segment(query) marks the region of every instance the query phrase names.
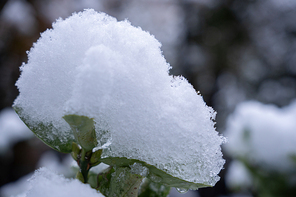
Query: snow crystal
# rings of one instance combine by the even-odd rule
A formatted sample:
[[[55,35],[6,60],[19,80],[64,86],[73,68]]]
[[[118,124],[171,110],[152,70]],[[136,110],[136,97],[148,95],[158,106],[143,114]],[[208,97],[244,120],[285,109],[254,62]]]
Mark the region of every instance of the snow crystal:
[[[73,179],[67,179],[60,175],[54,173],[50,171],[46,168],[41,168],[35,172],[33,176],[29,180],[30,185],[30,189],[24,193],[17,196],[18,197],[60,197],[68,196],[75,197],[87,196],[90,197],[102,197],[105,196],[90,187],[89,185],[81,183],[79,180]]]
[[[149,169],[141,164],[139,163],[135,163],[132,165],[130,165],[131,171],[131,173],[140,175],[144,177],[146,177],[148,175],[149,171]]]
[[[13,105],[23,108],[24,116],[34,124],[41,122],[48,125],[52,124],[60,133],[61,137],[68,136],[71,132],[69,127],[62,117],[68,114],[74,114],[87,116],[95,120],[97,133],[108,130],[112,136],[112,142],[104,156],[125,157],[140,160],[157,167],[176,177],[193,182],[214,185],[219,179],[218,174],[224,163],[220,146],[223,141],[214,128],[215,111],[207,106],[188,81],[182,77],[173,77],[168,74],[170,67],[164,58],[160,49],[161,44],[152,36],[148,33],[130,25],[128,21],[117,22],[117,20],[103,13],[98,13],[93,10],[85,10],[64,20],[60,19],[53,24],[53,28],[42,33],[41,37],[30,51],[28,63],[21,66],[22,74],[17,83],[20,94]]]
[[[271,105],[267,105],[254,101],[250,101],[239,104],[234,112],[228,119],[225,134],[229,138],[229,143],[225,145],[225,150],[234,157],[247,159],[247,161],[255,165],[260,165],[261,167],[282,171],[286,171],[295,167],[291,159],[292,156],[296,156],[296,101],[289,106],[281,109]]]
[[[21,120],[12,108],[6,108],[1,111],[0,116],[0,153],[4,153],[15,143],[22,140],[25,140],[29,138],[33,137],[33,134]]]
[[[96,174],[104,173],[110,170],[110,166],[103,163],[100,163],[100,164],[91,168],[90,171]],[[71,166],[79,168],[78,167],[77,162],[76,162]]]

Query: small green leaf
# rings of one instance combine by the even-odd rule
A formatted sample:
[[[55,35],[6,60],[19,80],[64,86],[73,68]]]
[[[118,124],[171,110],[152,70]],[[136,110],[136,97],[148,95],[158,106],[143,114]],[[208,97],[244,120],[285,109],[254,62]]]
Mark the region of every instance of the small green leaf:
[[[142,161],[141,161],[134,159],[128,159],[124,157],[109,157],[105,158],[102,158],[101,161],[102,162],[111,166],[122,167],[129,167],[133,165],[134,163],[138,163],[148,168],[149,172],[147,176],[151,181],[157,183],[170,187],[182,188],[187,189],[196,189],[206,187],[211,187],[211,185],[207,185],[202,183],[199,183],[189,182],[173,176],[164,171],[161,170],[152,165],[150,165]]]
[[[68,134],[68,135],[61,137],[60,131],[59,131],[51,124],[47,124],[47,125],[41,122],[33,124],[33,121],[29,120],[29,117],[27,117],[21,107],[17,106],[13,106],[14,109],[19,116],[20,118],[35,135],[47,145],[56,150],[60,152],[66,153],[70,153],[72,150],[72,142],[76,141],[70,128],[69,131],[64,131],[62,132]]]
[[[79,170],[76,175],[76,179],[80,180],[83,184],[84,182],[84,178],[81,172]]]
[[[72,150],[71,154],[72,158],[76,161],[78,160],[78,155],[80,155],[81,151],[81,150],[78,145],[78,143],[77,145],[74,141],[72,144]]]
[[[101,164],[100,158],[101,160],[102,149],[100,149],[92,153],[90,160],[90,163],[91,167],[98,165],[100,162]]]
[[[71,115],[67,115],[63,116],[63,118],[70,126],[73,132],[75,138],[79,145],[87,151],[91,150],[95,147],[96,147],[98,143],[96,137],[95,127],[94,124],[94,120],[85,116]]]

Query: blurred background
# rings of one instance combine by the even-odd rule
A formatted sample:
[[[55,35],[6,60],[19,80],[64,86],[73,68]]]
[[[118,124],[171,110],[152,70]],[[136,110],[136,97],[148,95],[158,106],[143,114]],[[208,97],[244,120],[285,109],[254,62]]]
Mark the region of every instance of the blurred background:
[[[217,111],[216,123],[217,131],[229,138],[228,143],[222,147],[226,161],[225,169],[220,172],[221,180],[212,188],[206,188],[180,195],[173,189],[170,196],[230,197],[283,196],[296,196],[296,69],[296,1],[290,0],[126,0],[0,0],[0,197],[20,194],[26,187],[26,180],[31,176],[33,171],[41,166],[51,168],[70,177],[69,167],[71,163],[69,157],[51,150],[33,135],[18,118],[11,107],[19,92],[14,85],[20,74],[19,68],[27,59],[27,52],[37,40],[42,32],[49,28],[56,19],[69,17],[72,13],[88,8],[104,12],[121,20],[128,19],[134,26],[138,26],[154,35],[162,44],[163,54],[172,67],[171,74],[184,76],[202,95],[206,103]]]

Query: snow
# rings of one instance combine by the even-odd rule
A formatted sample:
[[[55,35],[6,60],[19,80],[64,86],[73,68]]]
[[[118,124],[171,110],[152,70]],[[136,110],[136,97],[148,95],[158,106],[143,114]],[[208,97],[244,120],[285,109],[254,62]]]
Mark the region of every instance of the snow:
[[[104,172],[108,170],[110,166],[103,163],[100,163],[100,164],[91,168],[90,171],[96,174],[99,174]],[[72,167],[76,168],[74,167],[78,168],[77,162],[73,162],[72,165]]]
[[[74,114],[87,116],[95,120],[97,136],[102,131],[108,130],[112,136],[112,142],[108,150],[103,153],[104,157],[125,157],[140,160],[157,167],[176,177],[192,182],[214,185],[219,179],[218,175],[224,163],[220,146],[223,142],[224,138],[218,135],[215,129],[213,120],[216,114],[214,110],[206,105],[201,96],[197,94],[191,84],[183,77],[175,77],[168,74],[170,67],[164,58],[160,49],[161,44],[152,36],[148,33],[130,25],[128,21],[119,21],[103,13],[98,13],[93,10],[85,10],[64,20],[60,19],[53,24],[53,28],[45,31],[31,49],[28,55],[29,59],[27,64],[23,64],[21,76],[17,83],[20,93],[13,106],[21,107],[26,118],[33,125],[37,125],[41,122],[46,125],[53,125],[56,131],[63,139],[72,135],[69,125],[61,118],[65,115]],[[104,145],[109,140],[98,138],[99,147]]]
[[[71,156],[65,157],[62,161],[54,151],[48,151],[44,153],[43,153],[39,161],[38,160],[37,168],[45,168],[51,171],[56,173],[61,174],[66,177],[75,177],[75,170],[71,169],[75,167],[78,168],[77,163],[73,160]],[[17,180],[17,181],[6,184],[0,187],[0,196],[3,197],[8,197],[20,195],[18,197],[22,194],[23,195],[25,196],[25,192],[31,188],[31,185],[28,179],[33,176],[33,172],[24,176]],[[76,164],[74,165],[74,167],[72,163]]]
[[[296,124],[295,120],[296,116],[296,101],[292,103],[288,106],[283,108],[277,108],[276,106],[263,104],[256,101],[250,101],[239,104],[233,114],[228,118],[226,130],[224,134],[229,139],[229,143],[224,146],[227,153],[236,158],[242,158],[247,159],[248,162],[254,165],[258,165],[265,168],[279,171],[289,171],[295,167],[291,159],[291,156],[296,155]]]
[[[55,151],[48,151],[44,153],[43,153],[39,161],[38,160],[37,168],[40,168],[45,167],[49,170],[53,171],[59,174],[63,174],[66,177],[75,177],[76,174],[74,170],[72,169],[73,165],[72,165],[74,161],[70,154],[69,154],[64,158],[61,160],[58,156]]]
[[[33,176],[29,180],[30,188],[25,192],[16,196],[17,197],[59,197],[69,196],[74,197],[86,196],[91,197],[103,197],[104,195],[91,188],[88,184],[82,184],[79,180],[75,179],[67,179],[61,175],[56,174],[46,168],[41,168],[35,172]]]
[[[169,60],[170,63],[175,63],[177,60],[177,49],[180,41],[184,39],[184,18],[185,16],[178,2],[174,0],[173,1],[163,0],[144,0],[146,1],[132,0],[116,3],[106,0],[101,1],[93,0],[77,0],[73,1],[63,0],[52,0],[45,3],[37,3],[38,9],[50,23],[58,17],[65,18],[75,11],[80,11],[87,8],[92,8],[95,10],[105,12],[119,19],[127,19],[135,26],[141,26],[141,28],[154,34],[156,38],[162,42],[165,57]]]
[[[0,154],[4,153],[8,150],[16,143],[19,141],[25,140],[30,138],[33,137],[33,134],[21,120],[12,108],[4,108],[0,113]]]

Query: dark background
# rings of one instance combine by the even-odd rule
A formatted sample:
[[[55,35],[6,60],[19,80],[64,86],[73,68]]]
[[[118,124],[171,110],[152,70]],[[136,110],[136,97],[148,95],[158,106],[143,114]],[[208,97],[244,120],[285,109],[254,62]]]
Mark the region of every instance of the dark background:
[[[206,103],[217,111],[216,125],[218,132],[223,133],[226,118],[240,102],[253,99],[261,102],[274,104],[280,107],[285,106],[296,98],[296,3],[288,0],[177,0],[168,1],[107,0],[88,1],[89,5],[73,0],[53,1],[23,0],[19,9],[8,9],[10,4],[17,1],[9,1],[1,0],[0,5],[0,110],[11,106],[19,91],[14,85],[20,74],[19,68],[22,63],[28,61],[26,52],[39,37],[40,33],[51,27],[52,22],[59,17],[65,18],[75,11],[80,11],[86,8],[93,8],[98,11],[102,11],[121,20],[127,18],[136,26],[140,26],[154,35],[163,45],[164,55],[172,67],[171,74],[184,76],[203,96]],[[27,141],[16,143],[11,152],[0,156],[0,186],[12,181],[34,170],[41,154],[50,149],[34,138]],[[221,196],[230,196],[232,192],[227,189],[224,180],[224,175],[227,171],[227,163],[221,173],[222,178],[214,188],[199,189],[199,195],[208,197]],[[27,15],[20,16],[16,13],[27,9]],[[64,155],[58,155],[62,159]]]

